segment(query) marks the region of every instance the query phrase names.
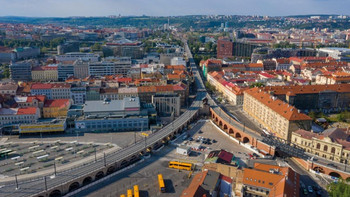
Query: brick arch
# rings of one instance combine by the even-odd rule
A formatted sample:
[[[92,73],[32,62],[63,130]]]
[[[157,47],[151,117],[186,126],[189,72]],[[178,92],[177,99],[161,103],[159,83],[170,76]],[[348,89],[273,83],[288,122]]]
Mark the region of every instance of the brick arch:
[[[244,137],[243,139],[243,143],[249,143],[250,141],[251,140],[247,137]]]
[[[329,175],[333,177],[342,178],[340,174],[336,172],[330,172]]]
[[[322,173],[325,173],[324,169],[321,167],[317,166],[313,168],[314,171]]]
[[[234,131],[231,127],[229,130],[229,134],[234,134]]]
[[[224,124],[224,130],[227,130],[228,128],[226,124]]]
[[[242,138],[242,136],[238,131],[235,135],[235,138],[240,139]]]
[[[218,122],[218,117],[216,117],[215,120],[215,122]]]
[[[219,125],[221,128],[223,124],[221,120],[219,121]]]

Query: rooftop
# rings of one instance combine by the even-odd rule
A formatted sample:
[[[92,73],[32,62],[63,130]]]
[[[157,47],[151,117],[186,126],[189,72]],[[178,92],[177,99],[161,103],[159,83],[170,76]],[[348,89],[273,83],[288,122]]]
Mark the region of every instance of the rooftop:
[[[268,107],[283,117],[290,121],[301,120],[312,120],[310,117],[305,114],[301,113],[298,112],[298,109],[293,106],[286,103],[281,100],[277,99],[277,98],[272,96],[268,93],[262,90],[257,87],[250,89],[248,89],[243,93],[248,94],[257,100],[261,103]]]

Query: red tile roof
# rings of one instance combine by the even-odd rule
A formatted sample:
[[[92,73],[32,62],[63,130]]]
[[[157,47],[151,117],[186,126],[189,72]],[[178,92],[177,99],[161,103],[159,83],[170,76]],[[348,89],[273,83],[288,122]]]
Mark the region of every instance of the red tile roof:
[[[248,94],[254,98],[259,102],[263,104],[271,109],[283,117],[290,121],[299,120],[312,120],[310,117],[305,114],[301,113],[298,112],[298,109],[293,106],[286,103],[279,99],[275,98],[268,93],[262,90],[257,87],[250,89],[248,89],[243,93]]]
[[[69,106],[70,102],[70,100],[68,99],[56,99],[52,100],[47,100],[44,105],[44,107],[57,107],[61,108]]]
[[[31,89],[51,89],[52,88],[52,84],[37,83],[33,84],[32,83]]]
[[[38,109],[39,108],[32,107],[29,107],[25,108],[19,108],[17,112],[17,115],[36,114]]]

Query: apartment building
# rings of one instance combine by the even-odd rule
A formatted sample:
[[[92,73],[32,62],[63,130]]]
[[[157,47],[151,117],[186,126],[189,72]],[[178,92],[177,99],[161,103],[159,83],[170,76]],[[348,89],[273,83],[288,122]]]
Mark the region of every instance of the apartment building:
[[[248,90],[244,91],[244,98],[243,109],[246,113],[257,121],[261,126],[265,128],[274,135],[283,139],[290,141],[292,132],[301,129],[310,130],[311,128],[312,119],[308,116],[302,113],[296,108],[289,104],[284,102],[281,100],[258,88],[253,88]]]
[[[58,81],[58,72],[57,65],[50,65],[46,66],[42,66],[34,67],[32,70],[32,80],[35,81],[46,81],[44,82],[51,81]]]
[[[304,110],[321,110],[325,112],[337,111],[342,110],[346,110],[350,105],[350,84],[337,84],[333,85],[306,85],[284,86],[271,86],[263,87],[262,90],[267,92],[272,95],[275,96],[291,105],[295,106],[297,109]]]
[[[39,108],[33,107],[27,107],[25,108],[0,108],[0,126],[8,126],[21,124],[28,123],[33,123],[35,122],[41,117]]]

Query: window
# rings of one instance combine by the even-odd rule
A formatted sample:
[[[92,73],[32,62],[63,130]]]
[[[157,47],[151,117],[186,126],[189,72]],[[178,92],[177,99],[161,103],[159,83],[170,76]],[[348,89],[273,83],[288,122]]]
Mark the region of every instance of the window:
[[[316,147],[318,149],[320,149],[320,144],[318,143]]]
[[[335,153],[335,148],[333,147],[332,146],[331,153]]]
[[[326,144],[324,147],[324,151],[328,151],[328,146]]]

